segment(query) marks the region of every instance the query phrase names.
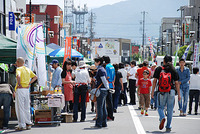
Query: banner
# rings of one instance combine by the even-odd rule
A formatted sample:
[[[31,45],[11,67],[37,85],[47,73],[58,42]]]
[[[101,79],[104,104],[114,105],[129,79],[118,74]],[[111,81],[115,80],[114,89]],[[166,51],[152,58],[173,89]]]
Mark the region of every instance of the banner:
[[[148,39],[150,43],[150,52],[152,59],[153,62],[154,60],[154,54],[153,49],[153,45],[149,36]]]
[[[15,17],[13,12],[9,12],[9,30],[15,31]]]
[[[66,60],[66,58],[71,58],[71,37],[66,37],[65,44],[64,58],[63,63],[63,65]]]
[[[179,49],[180,43],[178,43],[177,48],[177,49],[174,61],[174,67],[176,67],[177,58]]]
[[[198,59],[199,47],[199,43],[195,43],[194,50],[194,54],[193,63],[193,67],[197,67],[198,65],[198,61],[199,63]]]
[[[183,53],[182,59],[184,59],[186,61],[187,56],[190,48],[192,44],[188,45],[188,46],[185,50],[184,55]]]
[[[190,41],[190,36],[189,38],[190,33],[189,35],[190,27],[190,25],[189,24],[185,24],[185,38],[184,39],[185,43],[186,43]]]
[[[18,36],[16,57],[23,57],[25,61],[25,63],[24,65],[29,68],[33,70],[32,71],[36,72],[36,74],[38,78],[38,84],[41,86],[46,86],[47,77],[46,74],[45,54],[44,40],[43,35],[43,28],[41,23],[39,24],[34,23],[34,24],[25,25],[21,25],[21,27],[18,32]]]

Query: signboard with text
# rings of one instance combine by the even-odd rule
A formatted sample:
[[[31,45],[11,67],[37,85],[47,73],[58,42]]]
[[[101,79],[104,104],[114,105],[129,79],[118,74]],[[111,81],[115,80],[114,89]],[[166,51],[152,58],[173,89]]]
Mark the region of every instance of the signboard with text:
[[[15,31],[15,17],[13,12],[9,12],[9,30]]]

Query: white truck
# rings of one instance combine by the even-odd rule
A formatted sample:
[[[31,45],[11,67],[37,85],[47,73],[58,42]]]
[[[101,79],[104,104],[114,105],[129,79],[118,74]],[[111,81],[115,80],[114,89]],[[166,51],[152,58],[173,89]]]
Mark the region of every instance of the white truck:
[[[163,60],[165,56],[157,56],[156,58],[157,64],[157,66],[163,66]],[[176,56],[172,56],[172,65],[174,63],[175,57]],[[179,62],[179,58],[178,56],[176,62]]]

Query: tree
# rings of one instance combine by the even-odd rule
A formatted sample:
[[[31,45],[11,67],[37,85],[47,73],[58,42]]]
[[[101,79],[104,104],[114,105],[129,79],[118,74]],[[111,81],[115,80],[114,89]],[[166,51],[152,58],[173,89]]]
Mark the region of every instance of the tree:
[[[188,46],[189,45],[185,45],[181,47],[180,48],[178,52],[178,56],[180,60],[181,59],[183,55],[184,54],[186,49]],[[191,47],[190,47],[186,60],[190,60],[191,55],[192,57],[193,52],[191,51]],[[176,50],[174,53],[175,56],[176,52]]]
[[[143,57],[138,53],[134,53],[132,56],[133,60],[139,61],[140,60],[138,59]]]

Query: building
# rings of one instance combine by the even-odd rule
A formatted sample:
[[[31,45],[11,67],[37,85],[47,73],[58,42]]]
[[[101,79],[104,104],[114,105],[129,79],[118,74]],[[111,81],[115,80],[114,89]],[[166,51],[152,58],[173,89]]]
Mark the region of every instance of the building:
[[[40,12],[40,5],[33,5],[32,3],[31,8],[32,8],[31,10],[32,14],[35,14],[35,17],[34,22],[38,22],[36,23],[43,22],[43,21],[47,24],[48,28],[48,33],[49,33],[47,36],[47,44],[54,43],[60,46],[64,46],[64,30],[62,30],[63,28],[63,12],[59,6],[57,5],[47,5],[45,12],[43,13]],[[60,19],[59,24],[54,24],[54,16],[60,16]],[[26,6],[26,14],[29,16],[30,12],[30,6],[28,3]],[[30,22],[29,18],[30,17],[27,17],[29,22]],[[49,35],[50,34],[51,32],[51,35]]]
[[[0,0],[0,34],[7,36],[8,38],[12,38],[12,39],[16,40],[17,36],[16,32],[16,28],[20,25],[19,24],[17,21],[13,20],[13,24],[14,28],[13,30],[9,30],[9,12],[13,12],[20,11],[22,13],[24,13],[26,9],[26,1],[24,0]]]
[[[179,24],[180,22],[180,17],[164,17],[163,19],[162,17],[161,24],[161,32],[160,30],[161,34],[160,33],[161,37],[161,44],[162,54],[168,54],[173,55],[176,50],[176,35],[177,37],[176,33],[173,28],[173,25],[181,25]]]

